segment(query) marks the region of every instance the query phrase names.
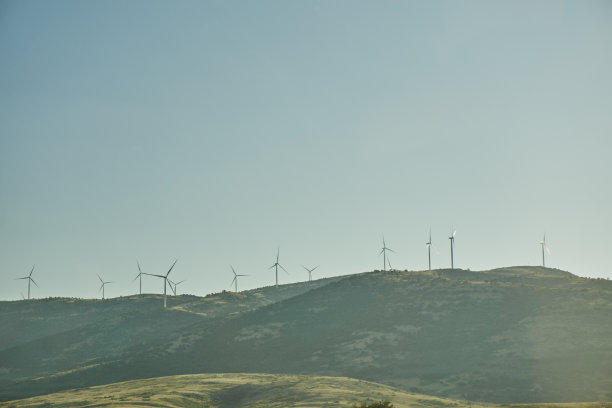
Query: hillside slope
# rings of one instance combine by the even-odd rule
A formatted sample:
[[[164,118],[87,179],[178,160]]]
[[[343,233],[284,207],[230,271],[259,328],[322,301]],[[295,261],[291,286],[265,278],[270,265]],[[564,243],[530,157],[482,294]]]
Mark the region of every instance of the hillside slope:
[[[451,408],[488,408],[493,406],[482,404],[472,404],[465,401],[457,401],[406,392],[376,383],[347,378],[311,376],[250,374],[203,374],[199,375],[184,375],[131,381],[64,392],[4,403],[0,403],[0,407],[11,408],[44,408],[75,406],[120,406],[126,408],[148,406],[175,408],[196,407],[200,408],[247,407],[251,408],[320,407],[339,407],[348,408],[357,403],[385,400],[391,400],[396,408],[420,407]]]
[[[334,281],[339,278],[330,278],[309,282],[304,282],[276,287],[266,287],[237,293],[225,292],[210,295],[203,298],[189,295],[173,296],[168,297],[168,309],[163,309],[163,296],[148,294],[102,300],[92,300],[57,298],[11,302],[0,302],[0,359],[0,386],[9,382],[20,381],[96,365],[121,358],[169,341],[168,337],[197,323],[199,328],[206,327],[217,319],[226,319],[303,293]]]
[[[612,282],[580,278],[566,272],[538,267],[516,267],[477,272],[461,270],[375,272],[349,276],[267,305],[227,317],[198,321],[156,343],[117,358],[112,354],[97,364],[41,378],[5,382],[0,395],[5,399],[46,393],[63,389],[172,374],[226,372],[260,372],[346,376],[379,382],[420,393],[461,399],[502,403],[612,400],[612,290]]]

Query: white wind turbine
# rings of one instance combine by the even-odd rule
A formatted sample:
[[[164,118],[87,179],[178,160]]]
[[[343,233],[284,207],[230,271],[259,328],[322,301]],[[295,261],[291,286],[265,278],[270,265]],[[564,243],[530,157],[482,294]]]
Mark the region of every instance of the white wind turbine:
[[[238,292],[237,287],[238,281],[238,277],[241,277],[248,276],[250,275],[238,274],[237,274],[235,270],[231,264],[230,267],[233,273],[234,277],[231,283],[232,284],[234,285],[235,289],[235,290],[233,291]]]
[[[456,229],[449,238],[450,242],[451,256],[451,270],[454,270],[454,249],[455,243]]]
[[[142,273],[141,268],[138,261],[137,260],[137,264],[139,272],[137,276],[134,278],[134,282],[135,280],[140,278],[139,294],[142,294],[142,277],[143,271]]]
[[[276,281],[275,286],[278,287],[278,268],[280,267],[284,272],[288,274],[287,270],[279,263],[279,258],[280,248],[278,248],[277,252],[277,256],[275,264],[274,264],[269,268],[267,269],[271,269],[274,268],[275,270]]]
[[[187,280],[183,280],[175,283],[169,279],[168,278],[168,282],[172,291],[175,296],[177,295],[177,286],[182,283],[186,281]]]
[[[105,297],[105,285],[113,282],[107,281],[103,281],[103,279],[98,275],[97,275],[101,283],[101,288],[100,286],[99,293],[101,290],[102,294],[102,298],[104,301]]]
[[[22,280],[27,279],[28,281],[28,294],[27,299],[30,299],[30,284],[33,283],[38,287],[39,287],[36,283],[31,276],[35,268],[35,265],[33,265],[33,266],[29,274],[29,275],[20,278],[16,278],[16,280]]]
[[[395,253],[395,251],[387,247],[386,246],[384,235],[383,236],[382,241],[383,239],[383,246],[379,254],[383,254],[383,271],[386,271],[386,266],[388,262],[391,269],[390,261],[388,261],[388,258],[386,252],[389,251]]]
[[[320,266],[318,265],[310,269],[302,265],[303,267],[308,273],[309,278],[308,281],[311,281],[312,279],[311,275],[313,271],[317,269]]]
[[[542,266],[545,267],[545,252],[546,252],[550,255],[551,253],[546,243],[546,234],[544,234],[542,241],[539,242],[540,246],[541,244],[542,256]]]
[[[430,228],[429,241],[425,244],[428,251],[428,267],[431,272],[431,247],[433,246],[432,241],[431,234],[431,230]]]
[[[167,304],[166,300],[167,290],[167,285],[169,282],[168,276],[174,267],[178,260],[178,259],[174,261],[174,262],[168,271],[165,275],[159,275],[155,274],[143,273],[146,275],[158,277],[164,279],[164,308],[166,308]]]

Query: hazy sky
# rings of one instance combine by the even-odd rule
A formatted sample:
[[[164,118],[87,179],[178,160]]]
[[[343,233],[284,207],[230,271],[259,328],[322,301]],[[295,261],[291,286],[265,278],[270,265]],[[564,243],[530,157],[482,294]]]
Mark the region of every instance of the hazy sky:
[[[289,274],[279,276],[281,284],[307,279],[301,265],[319,266],[314,278],[381,269],[383,258],[378,256],[384,232],[394,268],[418,270],[427,268],[426,243],[431,226],[435,246],[432,263],[435,268],[450,267],[448,234],[457,229],[455,266],[474,270],[542,263],[539,242],[546,231],[551,253],[546,264],[584,276],[612,278],[608,263],[612,217],[612,1],[20,1],[0,1],[0,299],[17,299],[27,292],[26,280],[18,280],[36,263],[32,296],[99,297],[97,273],[113,283],[105,288],[110,298],[138,292],[136,259],[147,273],[165,273],[175,258],[179,260],[170,278],[187,280],[178,291],[202,295],[231,288],[231,263],[239,273],[250,274],[239,282],[242,289],[273,284],[276,250]],[[151,278],[142,281],[145,292],[161,292],[162,280]]]

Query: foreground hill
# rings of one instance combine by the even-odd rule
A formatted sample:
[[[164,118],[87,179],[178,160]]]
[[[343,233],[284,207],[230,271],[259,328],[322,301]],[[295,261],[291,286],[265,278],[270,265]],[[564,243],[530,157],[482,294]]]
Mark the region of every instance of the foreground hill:
[[[196,407],[200,408],[277,407],[310,407],[347,408],[358,404],[384,400],[391,401],[396,408],[497,408],[501,406],[460,400],[455,400],[412,393],[375,383],[343,377],[333,377],[293,375],[247,374],[198,374],[136,380],[63,392],[3,403],[0,406],[8,408],[46,408],[76,406],[113,406],[126,408],[148,406],[175,408]],[[564,404],[539,404],[507,406],[503,408],[611,408],[612,403],[568,403]]]
[[[535,267],[516,267],[476,272],[465,270],[375,272],[349,276],[325,282],[272,302],[217,315],[213,318],[199,315],[214,309],[213,304],[186,308],[195,317],[195,321],[158,339],[123,353],[108,352],[91,364],[76,364],[69,369],[54,373],[35,359],[32,370],[25,373],[23,359],[32,361],[33,343],[0,351],[0,365],[11,370],[0,385],[0,397],[6,400],[74,388],[142,378],[191,373],[252,372],[345,376],[378,382],[419,393],[460,399],[501,403],[554,402],[612,400],[612,281],[580,278],[564,271]],[[61,355],[70,355],[74,344],[64,338],[54,349]],[[224,302],[234,304],[239,298],[234,295],[224,297]],[[165,310],[150,319],[166,319]],[[51,358],[42,351],[36,358]],[[37,367],[43,374],[34,378]],[[22,372],[21,378],[10,375]]]
[[[120,406],[125,408],[146,406],[165,407],[220,407],[268,407],[350,407],[355,404],[383,400],[392,401],[396,408],[420,407],[451,408],[475,407],[489,408],[487,404],[472,404],[466,401],[451,400],[406,392],[376,383],[347,378],[336,377],[248,374],[203,374],[199,375],[186,375],[138,380],[63,392],[0,404],[0,406],[8,408],[43,408],[77,406]]]

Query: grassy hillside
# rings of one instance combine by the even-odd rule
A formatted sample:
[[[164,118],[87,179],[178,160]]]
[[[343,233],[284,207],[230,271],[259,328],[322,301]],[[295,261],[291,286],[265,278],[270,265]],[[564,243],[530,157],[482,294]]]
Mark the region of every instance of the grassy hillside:
[[[375,272],[348,276],[293,295],[235,313],[221,313],[214,318],[204,317],[156,342],[122,355],[107,355],[94,365],[75,365],[76,371],[66,371],[36,378],[9,379],[0,386],[0,397],[5,399],[41,394],[64,389],[173,374],[225,372],[256,372],[345,376],[379,382],[414,392],[460,399],[503,403],[554,402],[612,400],[612,281],[579,278],[566,272],[538,267],[514,267],[480,272],[461,270]],[[190,313],[199,316],[210,308],[198,303],[200,310],[189,306]],[[25,354],[12,347],[14,367]],[[233,297],[226,295],[222,302],[234,302]],[[6,353],[0,356],[3,366]]]
[[[110,406],[126,408],[148,406],[175,408],[202,408],[247,407],[251,408],[298,407],[306,408],[310,407],[347,408],[359,404],[384,400],[391,401],[396,408],[550,408],[612,408],[612,403],[577,403],[514,405],[501,407],[496,405],[441,398],[408,392],[379,384],[350,378],[294,375],[246,374],[201,374],[197,375],[184,375],[131,381],[68,391],[20,400],[0,403],[0,407],[13,408],[26,408],[79,407],[92,406],[101,407]]]
[[[198,322],[198,327],[205,327],[218,319],[231,318],[248,311],[301,294],[337,279],[332,278],[309,282],[304,282],[276,287],[266,287],[238,293],[224,292],[202,298],[190,295],[168,296],[168,308],[163,310],[163,295],[138,295],[104,300],[56,298],[10,302],[0,302],[0,366],[0,388],[8,382],[18,381],[93,367],[110,360],[120,360],[124,354],[130,355],[169,341],[168,337]]]
[[[374,383],[349,378],[310,376],[247,374],[209,374],[205,375],[184,375],[131,381],[64,392],[0,404],[1,407],[11,408],[64,407],[104,406],[139,407],[144,406],[197,408],[230,407],[268,408],[279,407],[350,407],[355,404],[383,400],[391,400],[396,408],[420,407],[449,408],[471,407],[476,408],[489,408],[487,404],[472,404],[466,401],[458,401],[411,393]]]

